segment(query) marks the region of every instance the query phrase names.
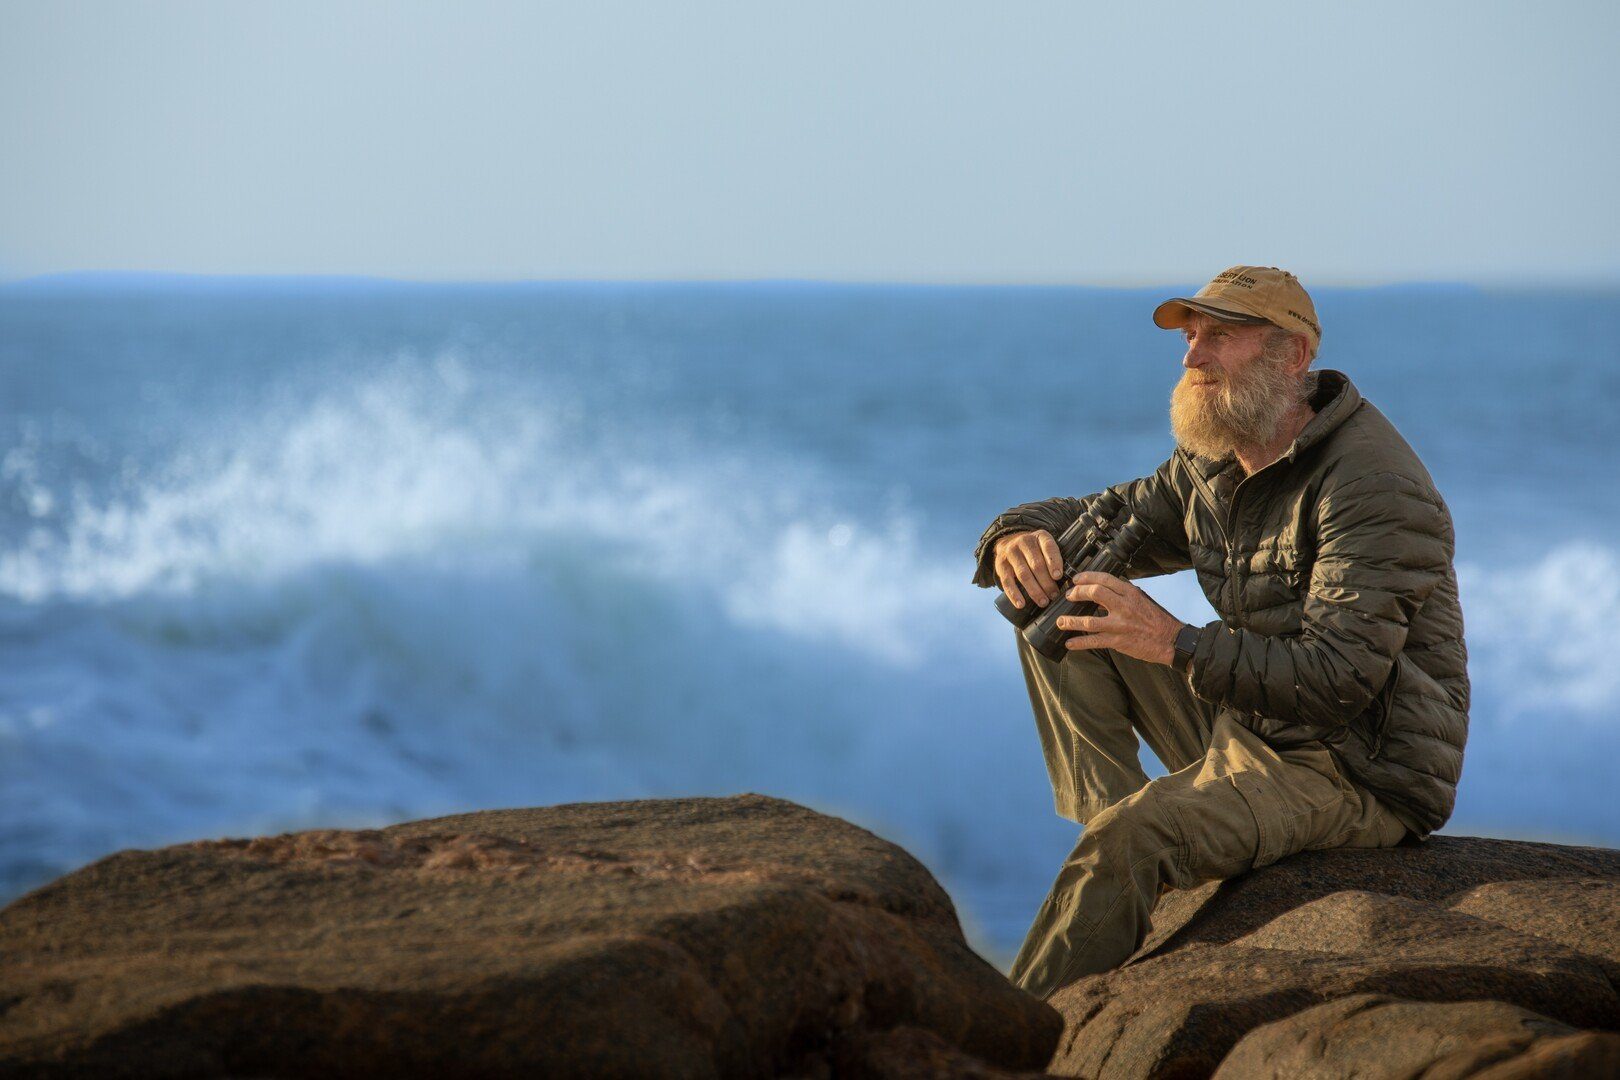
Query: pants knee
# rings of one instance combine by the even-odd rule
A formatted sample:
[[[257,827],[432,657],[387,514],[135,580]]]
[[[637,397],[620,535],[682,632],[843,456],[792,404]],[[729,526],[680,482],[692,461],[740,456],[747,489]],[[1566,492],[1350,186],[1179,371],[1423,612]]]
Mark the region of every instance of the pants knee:
[[[1086,835],[1104,858],[1132,859],[1141,853],[1181,844],[1180,833],[1167,810],[1148,795],[1148,788],[1114,804],[1093,818],[1086,828]]]

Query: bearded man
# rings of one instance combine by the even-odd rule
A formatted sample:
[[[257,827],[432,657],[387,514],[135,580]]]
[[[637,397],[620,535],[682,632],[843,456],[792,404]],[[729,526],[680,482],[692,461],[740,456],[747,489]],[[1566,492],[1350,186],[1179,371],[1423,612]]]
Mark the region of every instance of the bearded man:
[[[1038,996],[1125,962],[1142,944],[1163,891],[1232,876],[1300,851],[1419,842],[1451,816],[1466,737],[1469,690],[1450,513],[1419,458],[1388,420],[1339,370],[1309,370],[1322,338],[1313,303],[1295,276],[1274,267],[1234,266],[1193,296],[1168,299],[1152,314],[1156,325],[1185,335],[1184,372],[1170,399],[1174,452],[1153,474],[1109,488],[1151,533],[1122,575],[1078,573],[1065,595],[1097,603],[1100,615],[1066,617],[1068,655],[1054,663],[1018,637],[1018,649],[1059,814],[1086,826],[1038,912],[1011,970],[1012,981]],[[997,516],[978,543],[975,585],[1000,586],[1015,605],[1047,605],[1065,588],[1056,538],[1103,494],[1023,504]],[[1181,623],[1130,581],[1191,568],[1220,618],[1201,627]],[[1170,772],[1149,782],[1138,759],[1138,732]]]

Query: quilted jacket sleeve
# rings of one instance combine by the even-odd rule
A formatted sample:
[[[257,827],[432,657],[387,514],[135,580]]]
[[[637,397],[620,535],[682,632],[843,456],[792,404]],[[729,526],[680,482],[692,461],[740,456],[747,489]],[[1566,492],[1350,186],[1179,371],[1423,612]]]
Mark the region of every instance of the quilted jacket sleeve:
[[[1304,740],[1328,737],[1363,712],[1382,688],[1405,642],[1410,621],[1449,569],[1455,548],[1451,517],[1431,489],[1406,476],[1385,472],[1363,475],[1324,494],[1317,503],[1317,546],[1298,636],[1269,636],[1216,621],[1202,627],[1188,676],[1191,689],[1201,698],[1235,709],[1261,736]]]
[[[1149,525],[1150,534],[1124,576],[1136,578],[1176,572],[1191,567],[1184,524],[1184,504],[1172,480],[1172,470],[1181,467],[1174,455],[1150,475],[1108,488]],[[997,586],[993,563],[995,542],[1009,533],[1042,528],[1057,537],[1105,493],[1099,492],[1083,497],[1060,497],[1015,506],[998,516],[982,534],[975,552],[977,568],[972,582],[984,588]]]

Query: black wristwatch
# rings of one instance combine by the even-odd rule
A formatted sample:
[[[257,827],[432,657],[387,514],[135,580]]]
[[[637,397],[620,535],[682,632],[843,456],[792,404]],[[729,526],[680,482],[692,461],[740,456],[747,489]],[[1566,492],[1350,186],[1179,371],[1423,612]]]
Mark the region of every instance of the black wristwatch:
[[[1174,654],[1171,665],[1178,673],[1187,673],[1196,648],[1200,628],[1189,624],[1183,624],[1174,641]]]

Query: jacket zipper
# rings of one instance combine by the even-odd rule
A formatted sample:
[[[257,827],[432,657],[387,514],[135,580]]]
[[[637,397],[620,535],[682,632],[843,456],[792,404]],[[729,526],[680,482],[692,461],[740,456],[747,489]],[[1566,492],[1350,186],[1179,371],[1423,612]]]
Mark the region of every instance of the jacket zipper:
[[[1275,461],[1240,481],[1234,490],[1226,519],[1221,519],[1218,501],[1192,459],[1182,451],[1183,462],[1198,492],[1203,498],[1213,517],[1221,529],[1228,548],[1228,578],[1233,584],[1234,606],[1241,620],[1242,613],[1241,592],[1236,583],[1236,556],[1233,535],[1237,497],[1244,483],[1271,467]],[[1387,731],[1389,718],[1398,681],[1400,658],[1398,653],[1385,687],[1381,688],[1378,700],[1381,714],[1373,734],[1368,760],[1379,758]]]
[[[1228,540],[1226,522],[1221,519],[1217,500],[1195,463],[1185,451],[1178,448],[1177,452],[1181,455],[1183,463],[1199,494],[1203,497],[1207,507],[1222,530],[1223,540]]]
[[[1384,688],[1381,689],[1379,697],[1380,713],[1377,726],[1373,733],[1372,743],[1369,754],[1369,760],[1376,759],[1381,752],[1383,742],[1387,732],[1390,714],[1392,710],[1399,678],[1400,654],[1397,654]]]
[[[1244,485],[1283,459],[1286,455],[1280,456],[1253,474],[1246,476],[1235,486],[1225,520],[1221,519],[1218,502],[1196,465],[1184,451],[1178,448],[1195,487],[1204,497],[1213,517],[1221,528],[1227,548],[1227,575],[1232,588],[1233,608],[1236,614],[1236,620],[1241,626],[1246,620],[1240,587],[1237,578],[1237,556],[1235,548],[1235,514],[1238,497]]]
[[[1196,464],[1186,452],[1177,447],[1182,458],[1184,467],[1192,480],[1196,491],[1204,500],[1213,520],[1221,531],[1221,536],[1226,548],[1227,583],[1232,590],[1234,610],[1241,609],[1235,579],[1236,556],[1229,521],[1223,518],[1219,508],[1219,502]]]

